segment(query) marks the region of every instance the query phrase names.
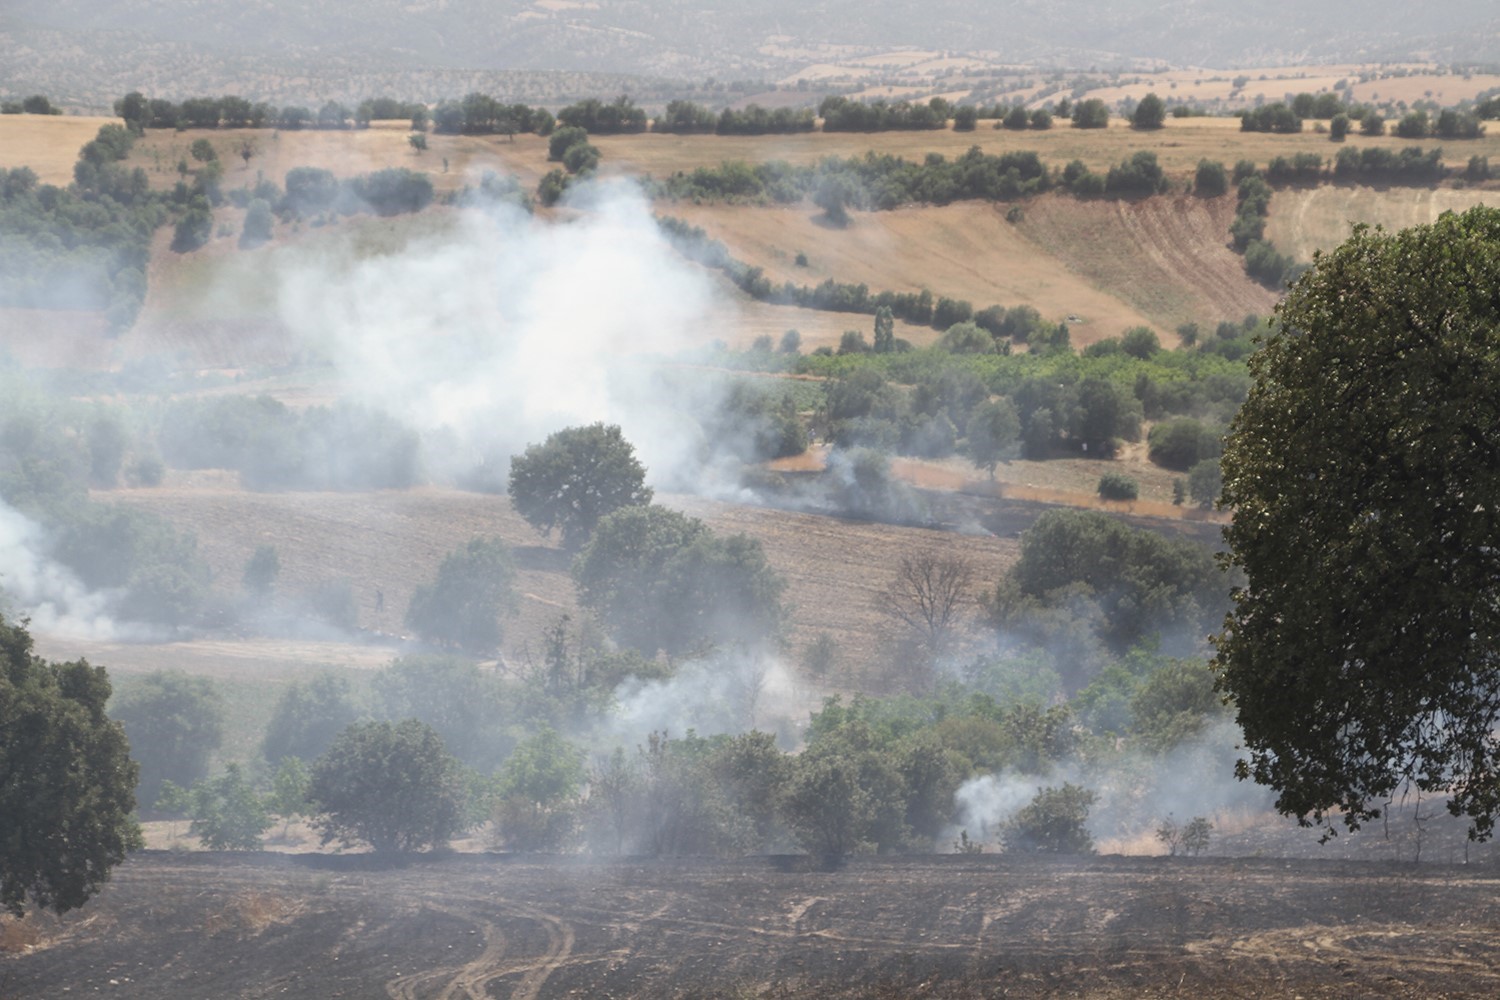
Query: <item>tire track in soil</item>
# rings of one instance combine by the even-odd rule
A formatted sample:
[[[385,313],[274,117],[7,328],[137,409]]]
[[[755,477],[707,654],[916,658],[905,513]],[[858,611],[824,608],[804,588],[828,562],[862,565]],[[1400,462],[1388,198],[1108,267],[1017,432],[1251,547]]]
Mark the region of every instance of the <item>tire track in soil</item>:
[[[495,976],[489,974],[496,968],[504,954],[507,942],[505,935],[495,923],[469,910],[452,907],[425,904],[418,910],[443,914],[474,925],[482,936],[483,946],[481,953],[475,959],[457,966],[447,966],[426,970],[386,982],[386,993],[393,1000],[419,1000],[428,994],[428,988],[447,981],[446,985],[435,995],[441,1000],[456,1000],[462,996],[472,1000],[487,1000],[486,986]]]
[[[573,926],[559,917],[536,908],[501,900],[502,906],[515,914],[542,924],[548,936],[548,952],[541,960],[527,966],[507,968],[485,977],[485,984],[519,971],[527,972],[511,993],[511,1000],[536,1000],[551,974],[568,962],[577,943]]]

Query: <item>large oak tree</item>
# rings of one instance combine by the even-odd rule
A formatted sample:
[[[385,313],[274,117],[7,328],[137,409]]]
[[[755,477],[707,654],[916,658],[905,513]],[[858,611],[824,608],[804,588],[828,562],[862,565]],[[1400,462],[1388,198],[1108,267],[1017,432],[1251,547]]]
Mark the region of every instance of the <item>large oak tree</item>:
[[[1251,362],[1254,387],[1232,426],[1223,459],[1223,503],[1236,511],[1227,535],[1233,563],[1247,574],[1216,647],[1221,689],[1234,698],[1248,753],[1240,773],[1277,789],[1279,810],[1332,831],[1336,814],[1354,829],[1407,788],[1446,798],[1451,813],[1469,817],[1475,836],[1489,836],[1500,799],[1500,300],[1500,210],[1480,208],[1395,234],[1359,227],[1339,249],[1320,258],[1279,307],[1276,331]]]

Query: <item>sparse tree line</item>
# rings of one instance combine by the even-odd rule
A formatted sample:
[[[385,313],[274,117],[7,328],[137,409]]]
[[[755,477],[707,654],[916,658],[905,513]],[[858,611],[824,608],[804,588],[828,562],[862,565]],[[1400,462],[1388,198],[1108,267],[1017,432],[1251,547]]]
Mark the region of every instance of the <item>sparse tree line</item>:
[[[1372,105],[1346,104],[1337,92],[1317,94],[1299,93],[1290,103],[1273,102],[1239,112],[1242,131],[1253,132],[1297,133],[1303,131],[1304,119],[1319,119],[1318,131],[1327,131],[1332,140],[1342,142],[1357,122],[1361,135],[1380,136],[1387,131],[1387,122]],[[1389,128],[1397,137],[1408,139],[1437,138],[1447,140],[1479,139],[1484,133],[1483,119],[1500,117],[1493,101],[1484,101],[1472,108],[1414,109],[1408,111]]]
[[[834,697],[809,718],[800,753],[786,754],[768,731],[709,737],[653,731],[633,750],[600,736],[594,725],[608,717],[617,688],[627,678],[669,678],[672,663],[603,641],[598,633],[560,618],[548,632],[539,657],[500,671],[453,656],[407,656],[373,675],[357,689],[341,674],[316,675],[285,687],[263,736],[263,759],[208,776],[225,727],[223,698],[212,681],[163,672],[132,679],[109,709],[129,736],[142,776],[140,797],[159,816],[191,817],[193,834],[214,849],[258,848],[273,821],[309,816],[325,842],[366,843],[380,850],[417,850],[488,823],[492,843],[512,849],[667,855],[802,850],[833,859],[855,851],[927,851],[952,847],[961,784],[984,775],[1011,775],[1040,789],[1029,805],[990,828],[965,829],[960,844],[1000,846],[1009,851],[1087,852],[1090,791],[1057,778],[1062,766],[1093,759],[1101,779],[1121,753],[1159,753],[1195,739],[1223,713],[1204,663],[1162,655],[1152,635],[1201,624],[1223,611],[1223,588],[1209,552],[1089,512],[1054,512],[1026,534],[1019,563],[987,592],[958,563],[951,595],[979,610],[1010,644],[979,655],[928,695],[843,703]],[[579,563],[621,514],[652,509],[629,504],[600,519]],[[905,578],[932,582],[931,557],[918,556]],[[907,615],[908,626],[952,628],[950,617]],[[914,595],[894,589],[888,600],[921,600],[944,589],[918,586]],[[620,620],[599,622],[617,638],[629,638]],[[675,571],[663,564],[646,573],[665,583]],[[591,448],[617,447],[582,428]],[[554,436],[533,457],[573,442]],[[1123,819],[1148,824],[1154,817],[1138,810]],[[639,648],[662,649],[669,643],[658,636]],[[924,656],[955,646],[928,644]]]

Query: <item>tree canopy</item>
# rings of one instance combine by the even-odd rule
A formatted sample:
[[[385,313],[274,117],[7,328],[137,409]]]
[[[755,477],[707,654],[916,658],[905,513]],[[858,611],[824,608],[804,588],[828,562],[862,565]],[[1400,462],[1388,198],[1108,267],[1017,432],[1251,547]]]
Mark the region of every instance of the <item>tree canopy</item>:
[[[80,906],[97,891],[126,853],[139,845],[139,832],[133,819],[137,773],[122,727],[104,714],[111,689],[106,670],[84,662],[52,663],[33,656],[31,637],[24,627],[0,621],[0,908],[20,916],[28,899],[38,906],[62,912]]]
[[[604,518],[572,567],[581,603],[595,611],[620,642],[649,655],[663,649],[670,655],[698,654],[724,642],[758,643],[779,633],[783,613],[780,596],[785,584],[767,563],[759,542],[744,535],[719,537],[698,519],[654,505],[626,507]]]
[[[517,601],[514,585],[515,572],[509,549],[497,538],[473,538],[464,547],[445,556],[433,584],[417,586],[414,590],[405,620],[408,627],[427,640],[480,653],[488,652],[499,646],[502,636],[500,616],[514,612]]]
[[[564,546],[574,550],[584,544],[602,517],[622,507],[651,503],[653,491],[644,485],[645,471],[618,425],[596,424],[567,428],[550,435],[542,445],[530,445],[522,455],[512,457],[508,488],[513,505],[531,525],[546,534],[560,528]]]
[[[1359,226],[1345,244],[1318,260],[1278,308],[1276,332],[1250,362],[1254,385],[1225,442],[1223,503],[1237,512],[1226,534],[1233,563],[1247,576],[1216,643],[1220,688],[1234,699],[1248,754],[1240,773],[1277,789],[1279,810],[1332,831],[1335,812],[1351,829],[1381,814],[1383,804],[1406,787],[1447,798],[1450,812],[1470,818],[1475,836],[1489,836],[1500,801],[1500,683],[1500,544],[1500,298],[1500,210],[1480,207],[1393,235]]]
[[[374,722],[352,725],[342,732],[313,767],[308,797],[320,814],[316,822],[324,844],[337,840],[347,847],[360,840],[369,843],[377,852],[410,851],[442,846],[462,828],[462,792],[457,761],[447,751],[438,735],[428,725],[411,718],[400,723]]]

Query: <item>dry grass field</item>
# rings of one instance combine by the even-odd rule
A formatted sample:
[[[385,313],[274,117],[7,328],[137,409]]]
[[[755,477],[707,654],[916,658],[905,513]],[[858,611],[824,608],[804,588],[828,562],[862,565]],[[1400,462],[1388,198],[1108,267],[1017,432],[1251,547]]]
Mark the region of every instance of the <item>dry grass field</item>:
[[[814,133],[771,137],[658,135],[595,136],[592,141],[602,150],[604,169],[664,176],[733,159],[760,162],[779,159],[796,164],[812,164],[827,156],[860,156],[872,149],[920,162],[929,152],[955,157],[976,145],[990,155],[1019,150],[1036,151],[1047,164],[1060,167],[1077,158],[1096,171],[1103,171],[1142,150],[1152,151],[1172,179],[1187,182],[1201,159],[1217,160],[1229,166],[1244,158],[1263,166],[1274,157],[1313,152],[1331,160],[1339,148],[1307,123],[1305,132],[1289,135],[1241,132],[1239,118],[1204,117],[1169,120],[1162,129],[1144,132],[1130,128],[1125,120],[1114,117],[1106,129],[1076,129],[1063,122],[1045,131],[993,129],[988,121],[971,133],[951,130],[862,133]],[[1390,137],[1350,136],[1350,145],[1381,144],[1397,149],[1408,145],[1443,146],[1447,162],[1463,164],[1470,155],[1486,155],[1500,163],[1500,129],[1492,128],[1484,138],[1463,142],[1413,141]],[[507,146],[503,139],[489,142],[491,146]]]
[[[0,170],[25,166],[33,170],[43,183],[65,186],[73,181],[73,172],[80,148],[95,137],[101,125],[119,121],[115,118],[20,114],[16,115],[0,115]]]
[[[815,285],[825,280],[866,283],[873,290],[916,291],[926,287],[934,293],[969,300],[975,307],[1033,305],[1050,321],[1076,315],[1083,322],[1071,325],[1075,345],[1117,334],[1131,326],[1151,323],[1150,318],[1069,268],[1072,261],[1053,255],[1023,234],[1027,231],[1005,221],[1005,205],[965,203],[941,207],[917,207],[881,212],[854,212],[852,225],[842,229],[825,226],[820,211],[810,205],[787,208],[674,205],[665,210],[703,228],[730,247],[736,257],[764,268],[773,281]],[[898,334],[919,343],[932,339],[935,332],[910,330]],[[794,265],[799,251],[808,254],[808,267]],[[1045,211],[1033,201],[1026,211]]]
[[[291,601],[321,581],[343,577],[353,585],[361,629],[394,637],[403,633],[402,618],[415,585],[432,579],[444,555],[476,536],[497,536],[516,550],[522,606],[506,626],[505,656],[515,661],[538,652],[543,631],[561,614],[576,611],[567,553],[543,539],[512,510],[506,497],[437,489],[365,493],[253,493],[240,490],[230,475],[219,473],[173,474],[164,487],[100,493],[99,498],[144,507],[195,533],[221,593],[233,597],[246,561],[258,545],[275,544],[281,559],[280,589]],[[853,663],[870,661],[882,654],[884,619],[875,602],[903,553],[931,549],[965,555],[974,562],[978,580],[995,581],[1019,552],[1013,534],[1042,509],[973,498],[936,496],[931,516],[935,526],[973,518],[975,534],[836,518],[671,494],[658,499],[705,521],[720,532],[746,534],[763,542],[770,564],[788,580],[786,598],[793,608],[789,638],[795,650],[822,630],[832,633]],[[387,648],[317,641],[253,643],[219,662],[221,638],[135,650],[122,646],[47,638],[46,656],[88,657],[127,670],[169,664],[214,673],[265,668],[275,676],[299,658],[309,663],[356,667],[380,666],[394,654]],[[384,591],[384,611],[376,611],[376,590]]]
[[[1461,212],[1479,204],[1500,205],[1500,189],[1404,188],[1378,189],[1329,185],[1315,188],[1282,190],[1273,196],[1266,235],[1281,252],[1290,254],[1300,261],[1311,261],[1314,251],[1333,249],[1348,236],[1352,225],[1358,222],[1380,225],[1391,231],[1432,222],[1445,211]]]

